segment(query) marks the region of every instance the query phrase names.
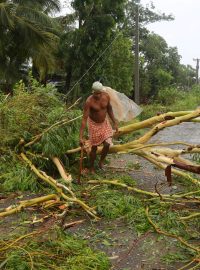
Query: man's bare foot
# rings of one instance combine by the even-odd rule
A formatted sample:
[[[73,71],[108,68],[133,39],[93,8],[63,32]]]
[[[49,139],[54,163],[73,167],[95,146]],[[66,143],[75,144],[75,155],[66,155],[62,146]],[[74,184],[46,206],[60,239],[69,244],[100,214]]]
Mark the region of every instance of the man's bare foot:
[[[105,171],[105,168],[103,162],[99,162],[99,169],[103,171]]]
[[[100,161],[99,164],[98,164],[100,169],[104,168],[103,167],[103,162]]]

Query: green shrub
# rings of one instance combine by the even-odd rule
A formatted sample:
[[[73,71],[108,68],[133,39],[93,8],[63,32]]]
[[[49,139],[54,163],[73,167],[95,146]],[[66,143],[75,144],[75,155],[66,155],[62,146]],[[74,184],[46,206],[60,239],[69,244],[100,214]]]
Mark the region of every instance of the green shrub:
[[[140,116],[139,115],[140,120],[144,120],[157,115],[159,113],[163,113],[167,112],[167,108],[163,105],[159,103],[151,103],[153,104],[144,105],[142,106],[143,110]]]
[[[158,91],[157,98],[158,102],[164,105],[171,105],[175,103],[181,99],[182,98],[184,99],[186,95],[186,93],[177,89],[178,88],[174,88],[170,87],[172,88],[166,88]]]
[[[67,111],[67,108],[61,97],[57,92],[55,88],[51,85],[44,86],[40,85],[35,86],[35,83],[33,83],[27,87],[21,82],[16,85],[13,97],[5,97],[0,103],[0,146],[4,144],[8,145],[15,145],[19,142],[20,138],[24,138],[28,140],[32,137],[42,132],[44,129],[49,127],[55,123],[64,119],[69,120],[81,114],[81,112],[77,110],[73,110]],[[68,135],[74,133],[78,134],[78,130],[71,129],[75,126],[78,127],[79,123],[76,121],[71,123],[67,127],[67,125],[60,126],[54,129],[58,134],[62,130],[64,134],[68,130],[70,131],[66,134],[65,139],[68,138]],[[71,136],[69,140],[70,141],[73,136]],[[54,138],[55,140],[55,134],[53,134]],[[62,138],[64,135],[62,133]]]
[[[21,150],[19,143],[22,139],[27,143],[34,139],[37,135],[42,134],[40,140],[24,150],[32,153],[28,156],[38,168],[47,172],[52,172],[55,168],[50,159],[52,156],[63,157],[68,149],[76,147],[78,143],[80,122],[80,117],[75,121],[67,123],[77,117],[81,116],[81,111],[77,109],[72,109],[68,110],[69,105],[67,106],[53,85],[44,86],[40,84],[32,78],[27,86],[21,81],[14,87],[13,96],[9,96],[1,95],[0,100],[0,152],[1,156],[0,171],[0,183],[6,191],[17,190],[38,190],[35,177],[18,156]],[[59,126],[54,124],[60,122]]]
[[[167,88],[161,91],[159,91],[156,101],[146,105],[143,105],[143,111],[140,116],[140,120],[143,120],[154,116],[158,113],[164,113],[172,111],[184,111],[195,110],[200,104],[200,86],[195,86],[194,88],[189,91],[185,91],[174,88]]]

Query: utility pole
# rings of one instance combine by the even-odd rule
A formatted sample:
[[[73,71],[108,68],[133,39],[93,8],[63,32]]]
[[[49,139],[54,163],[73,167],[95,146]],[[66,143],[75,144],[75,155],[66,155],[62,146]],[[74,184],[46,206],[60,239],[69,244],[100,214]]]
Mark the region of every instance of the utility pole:
[[[136,7],[135,24],[135,73],[134,71],[135,79],[135,89],[134,93],[135,101],[137,104],[140,104],[140,99],[139,82],[139,5],[138,3]]]
[[[192,60],[196,61],[196,84],[200,83],[199,82],[199,63],[200,59],[197,58]]]

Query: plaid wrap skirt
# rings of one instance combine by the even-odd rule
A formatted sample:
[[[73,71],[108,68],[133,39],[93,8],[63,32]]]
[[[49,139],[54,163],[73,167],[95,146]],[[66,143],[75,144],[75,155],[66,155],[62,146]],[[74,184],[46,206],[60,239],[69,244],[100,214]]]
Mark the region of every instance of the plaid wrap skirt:
[[[112,127],[108,119],[106,118],[104,122],[100,123],[97,123],[93,121],[89,116],[88,119],[88,127],[89,139],[92,146],[97,146],[101,144],[105,141],[111,145],[112,145],[112,141],[113,131]]]

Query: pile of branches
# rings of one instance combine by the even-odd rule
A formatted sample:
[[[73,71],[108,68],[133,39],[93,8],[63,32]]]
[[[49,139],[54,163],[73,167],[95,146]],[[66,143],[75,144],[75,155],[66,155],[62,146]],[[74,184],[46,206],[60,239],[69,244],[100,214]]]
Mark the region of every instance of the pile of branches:
[[[74,193],[71,189],[71,176],[66,170],[62,160],[67,159],[65,154],[69,148],[77,143],[79,134],[78,132],[80,124],[81,115],[81,111],[74,109],[76,103],[68,107],[62,100],[62,96],[58,95],[54,87],[50,85],[43,87],[33,80],[27,88],[22,82],[17,85],[13,96],[2,96],[0,106],[0,145],[1,173],[0,177],[2,185],[5,191],[12,191],[17,189],[34,191],[39,188],[33,183],[39,180],[51,187],[55,193],[31,200],[19,202],[19,205],[11,206],[0,211],[0,218],[18,212],[26,207],[46,202],[57,205],[61,199],[65,202],[67,208],[69,203],[76,203],[80,205],[93,216],[95,217],[93,210],[76,197]],[[49,174],[55,174],[61,181],[56,180]]]
[[[6,96],[1,97],[0,118],[0,128],[1,132],[0,137],[1,165],[3,160],[7,167],[6,162],[16,162],[23,167],[29,167],[30,171],[35,177],[35,179],[42,181],[51,186],[56,193],[50,196],[56,197],[55,202],[62,199],[67,202],[77,203],[83,207],[91,216],[96,217],[96,213],[77,198],[71,188],[72,177],[66,170],[62,162],[63,155],[64,156],[80,152],[80,147],[71,149],[78,141],[78,133],[80,122],[81,112],[74,109],[75,104],[67,108],[52,86],[45,87],[38,85],[33,79],[27,89],[21,81],[17,86],[13,97]],[[185,142],[180,142],[152,144],[148,144],[148,141],[157,133],[167,127],[170,127],[188,121],[199,122],[200,108],[195,111],[188,111],[170,112],[152,117],[143,121],[131,124],[120,128],[117,136],[121,136],[128,133],[132,133],[141,129],[150,128],[144,135],[137,139],[124,144],[115,145],[110,148],[110,153],[132,153],[141,156],[158,167],[167,170],[171,170],[173,174],[179,175],[199,187],[200,181],[184,171],[189,171],[193,173],[200,173],[200,167],[192,162],[181,156],[188,153],[192,154],[200,152],[200,145],[192,145]],[[0,212],[0,216],[8,215],[34,203],[35,205],[35,201],[22,202],[16,207],[11,207]],[[44,169],[52,166],[53,162],[62,180],[61,183],[50,175],[51,170],[45,171]],[[9,179],[9,172],[4,169],[4,174],[0,175],[0,179]],[[171,145],[183,145],[184,149],[173,149],[168,147]],[[48,195],[45,200],[49,200]],[[97,150],[100,152],[101,148]]]
[[[29,180],[29,184],[24,186],[24,189],[31,189],[30,178],[33,183],[38,182],[50,187],[52,192],[44,196],[28,200],[19,201],[17,205],[15,204],[0,210],[0,217],[4,217],[20,211],[24,208],[41,204],[43,207],[64,205],[64,210],[61,216],[66,214],[70,206],[78,205],[86,211],[94,219],[98,220],[98,215],[93,207],[88,206],[85,202],[78,198],[72,187],[72,177],[70,173],[66,171],[66,167],[63,163],[65,159],[70,160],[70,155],[80,153],[80,147],[74,148],[78,142],[79,129],[81,116],[81,111],[74,109],[77,102],[71,106],[67,107],[52,86],[44,87],[33,81],[27,88],[22,82],[17,86],[13,96],[1,96],[0,107],[0,156],[1,172],[0,178],[3,188],[12,178],[16,178],[17,183]],[[152,117],[143,121],[131,124],[120,128],[117,136],[135,132],[139,130],[148,128],[148,131],[138,139],[119,145],[115,145],[110,148],[110,154],[115,153],[121,154],[128,153],[132,153],[144,158],[156,166],[166,171],[170,182],[170,173],[181,176],[185,180],[193,184],[196,188],[194,191],[170,195],[164,194],[157,192],[150,192],[127,186],[116,180],[88,181],[88,184],[109,184],[119,186],[151,198],[159,198],[166,202],[179,201],[200,203],[200,183],[199,179],[194,177],[194,173],[200,174],[200,165],[182,157],[186,154],[200,154],[200,145],[192,145],[186,142],[181,141],[168,143],[148,144],[149,140],[162,129],[177,125],[184,122],[192,122],[199,123],[200,109],[193,111],[186,111],[170,112]],[[195,259],[199,266],[200,252],[199,248],[193,247],[182,239],[178,239],[183,244],[194,250],[197,253]],[[147,207],[146,212],[148,220],[157,232],[164,233],[152,222]],[[198,212],[187,217],[182,218],[189,219],[200,217],[200,213]],[[183,149],[178,149],[170,148],[171,145],[182,145]],[[101,152],[100,146],[97,153]],[[11,185],[10,190],[14,187]]]

